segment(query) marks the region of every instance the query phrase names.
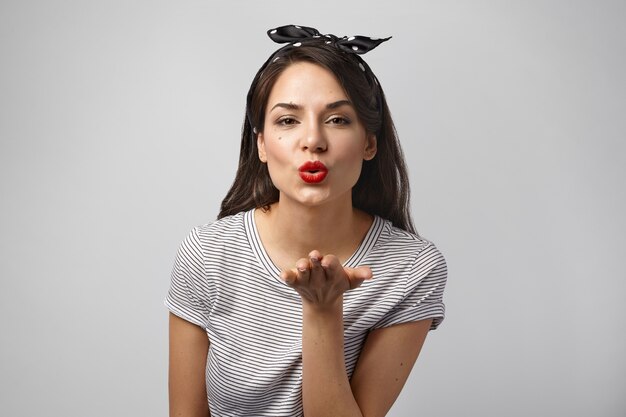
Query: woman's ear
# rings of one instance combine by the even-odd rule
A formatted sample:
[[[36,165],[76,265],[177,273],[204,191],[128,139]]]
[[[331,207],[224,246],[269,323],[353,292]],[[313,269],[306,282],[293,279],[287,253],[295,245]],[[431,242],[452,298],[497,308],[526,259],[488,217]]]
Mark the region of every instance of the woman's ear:
[[[364,160],[370,161],[369,160],[373,159],[377,152],[377,141],[376,136],[372,134],[368,134],[366,141],[366,145],[364,153]]]
[[[257,142],[258,154],[259,158],[262,163],[266,163],[267,159],[265,150],[265,146],[263,134],[264,133],[261,132],[257,133]]]

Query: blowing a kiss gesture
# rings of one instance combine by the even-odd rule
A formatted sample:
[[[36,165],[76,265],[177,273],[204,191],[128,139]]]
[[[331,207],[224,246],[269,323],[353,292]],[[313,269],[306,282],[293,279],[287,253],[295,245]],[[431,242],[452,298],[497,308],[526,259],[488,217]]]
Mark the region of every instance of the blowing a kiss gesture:
[[[368,267],[344,268],[336,256],[330,254],[322,256],[319,251],[315,250],[309,253],[309,259],[301,258],[296,263],[296,268],[282,271],[281,278],[285,283],[293,288],[302,298],[303,304],[308,304],[312,307],[322,308],[332,306],[339,302],[346,291],[359,287],[364,281],[372,278],[372,270]]]

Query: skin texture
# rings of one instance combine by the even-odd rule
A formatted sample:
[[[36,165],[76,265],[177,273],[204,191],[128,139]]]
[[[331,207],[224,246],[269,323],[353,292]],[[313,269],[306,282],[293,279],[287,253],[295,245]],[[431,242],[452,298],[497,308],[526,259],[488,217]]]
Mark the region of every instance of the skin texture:
[[[171,313],[169,317],[169,416],[174,417],[204,417],[209,416],[205,378],[205,372],[209,341],[205,330]]]
[[[384,416],[398,396],[414,364],[431,324],[431,319],[374,330],[368,335],[351,380],[347,377],[343,348],[343,293],[359,287],[366,279],[375,279],[369,267],[345,268],[341,264],[351,256],[365,236],[373,221],[373,217],[352,207],[351,191],[359,177],[363,161],[376,156],[376,138],[363,128],[346,94],[332,73],[322,67],[309,63],[295,63],[286,69],[278,78],[269,96],[264,131],[257,134],[259,158],[267,164],[273,182],[280,194],[279,200],[268,211],[256,210],[255,216],[258,232],[267,253],[282,271],[281,278],[301,296],[303,315],[303,402],[305,417]],[[204,377],[208,340],[204,330],[173,317],[170,329],[170,393],[171,415],[190,416],[207,415]],[[297,169],[306,161],[322,161],[328,169],[328,175],[321,183],[309,184],[301,179]]]

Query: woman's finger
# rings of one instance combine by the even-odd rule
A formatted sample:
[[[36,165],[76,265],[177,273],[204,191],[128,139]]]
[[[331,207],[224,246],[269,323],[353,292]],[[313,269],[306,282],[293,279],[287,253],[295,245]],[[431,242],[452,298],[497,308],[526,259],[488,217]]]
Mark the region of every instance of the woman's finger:
[[[352,269],[351,270],[351,277],[357,278],[359,279],[368,280],[373,278],[373,274],[371,268],[367,266],[361,266],[363,267],[359,267]]]
[[[354,289],[358,287],[366,280],[372,279],[373,275],[370,267],[364,266],[366,267],[348,268],[345,269],[348,277],[348,281],[350,285],[350,289]]]
[[[297,280],[298,276],[297,270],[289,269],[285,270],[282,270],[280,274],[280,279],[288,285],[293,286]]]
[[[334,255],[325,255],[321,262],[321,265],[325,273],[327,280],[332,281],[336,284],[339,283],[341,286],[345,280],[346,275],[340,262],[338,258]]]
[[[326,270],[333,273],[337,272],[341,266],[341,265],[338,259],[335,255],[330,254],[325,256],[324,256],[322,260],[321,261],[321,266]]]
[[[281,271],[280,278],[288,285],[294,287],[303,285],[308,283],[309,278],[310,264],[308,260],[304,258],[300,258],[296,263],[296,268]]]
[[[297,285],[307,285],[309,281],[310,277],[311,267],[310,261],[304,258],[300,258],[296,263],[297,281]]]
[[[320,282],[324,282],[326,279],[326,275],[324,270],[321,265],[321,259],[322,257],[319,251],[315,250],[309,253],[309,259],[311,267],[310,268],[310,281]]]

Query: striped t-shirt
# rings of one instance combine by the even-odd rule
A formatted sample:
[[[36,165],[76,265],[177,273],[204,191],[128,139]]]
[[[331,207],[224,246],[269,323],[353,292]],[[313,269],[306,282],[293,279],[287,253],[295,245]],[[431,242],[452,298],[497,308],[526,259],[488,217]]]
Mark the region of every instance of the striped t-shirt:
[[[180,245],[171,277],[171,284],[165,303],[171,312],[206,330],[210,343],[207,361],[206,379],[211,416],[302,416],[302,311],[300,295],[279,279],[279,270],[269,257],[261,243],[252,210],[234,215],[194,228]],[[433,317],[431,329],[435,329],[444,318],[443,293],[447,276],[446,264],[442,255],[431,242],[393,226],[389,221],[377,216],[356,252],[343,265],[349,267],[370,266],[374,279],[366,281],[359,287],[344,294],[344,350],[348,378],[352,374],[369,330]]]

